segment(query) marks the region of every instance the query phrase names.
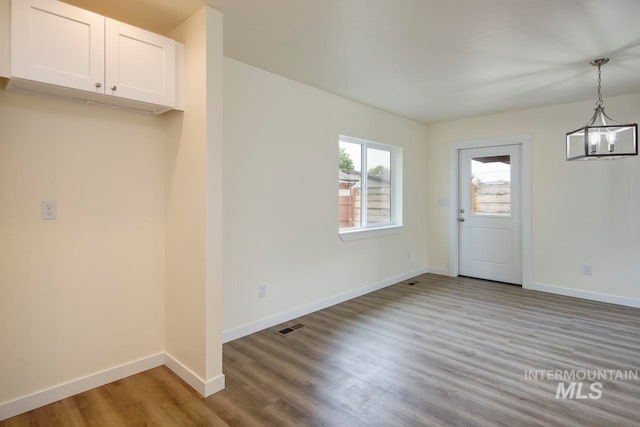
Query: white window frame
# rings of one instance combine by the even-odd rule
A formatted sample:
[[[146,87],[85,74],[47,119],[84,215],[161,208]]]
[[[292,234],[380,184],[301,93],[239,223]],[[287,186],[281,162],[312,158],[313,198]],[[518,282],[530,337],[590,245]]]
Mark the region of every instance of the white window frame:
[[[361,220],[361,226],[357,227],[338,229],[339,235],[343,241],[347,241],[400,233],[403,228],[403,221],[402,208],[403,204],[402,195],[402,190],[403,186],[402,181],[403,176],[402,161],[403,152],[401,147],[381,143],[339,134],[338,143],[338,150],[341,142],[359,144],[361,147],[361,196],[360,200]],[[391,165],[390,178],[391,182],[390,189],[390,212],[391,220],[387,223],[383,223],[367,224],[367,182],[368,178],[367,151],[368,148],[390,152],[390,167]]]

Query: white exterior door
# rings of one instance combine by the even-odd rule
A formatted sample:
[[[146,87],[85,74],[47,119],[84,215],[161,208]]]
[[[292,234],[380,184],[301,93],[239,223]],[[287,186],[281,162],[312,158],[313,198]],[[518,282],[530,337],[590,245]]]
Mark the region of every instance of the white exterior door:
[[[175,106],[175,40],[110,19],[106,17],[106,71],[107,83],[106,94],[171,107]]]
[[[65,3],[46,0],[12,0],[11,46],[12,51],[11,76],[80,90],[104,93],[104,17]]]
[[[466,276],[517,284],[522,284],[521,206],[521,145],[509,145],[505,146],[459,150],[459,201],[458,205],[459,249],[459,274]]]

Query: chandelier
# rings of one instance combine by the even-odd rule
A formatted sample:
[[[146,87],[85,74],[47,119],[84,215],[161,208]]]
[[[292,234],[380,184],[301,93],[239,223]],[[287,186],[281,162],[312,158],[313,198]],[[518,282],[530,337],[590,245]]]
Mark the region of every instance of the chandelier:
[[[597,98],[595,112],[590,120],[581,128],[566,134],[566,160],[616,159],[638,155],[637,132],[637,123],[623,124],[612,119],[604,112],[603,101],[601,93],[601,67],[609,62],[609,58],[602,58],[591,61],[590,64],[598,68],[598,79]]]

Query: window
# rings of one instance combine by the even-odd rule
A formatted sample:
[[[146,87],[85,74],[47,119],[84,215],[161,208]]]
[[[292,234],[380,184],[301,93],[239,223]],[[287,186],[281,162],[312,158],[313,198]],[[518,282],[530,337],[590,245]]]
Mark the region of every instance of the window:
[[[341,236],[364,231],[399,228],[402,222],[401,213],[401,202],[402,152],[400,148],[350,137],[340,136],[339,141],[339,187],[338,191],[339,207],[339,214],[338,223]]]
[[[510,155],[502,155],[500,156],[473,158],[471,161],[471,192],[472,214],[477,215],[486,215],[509,216],[511,212],[510,188],[511,174]]]

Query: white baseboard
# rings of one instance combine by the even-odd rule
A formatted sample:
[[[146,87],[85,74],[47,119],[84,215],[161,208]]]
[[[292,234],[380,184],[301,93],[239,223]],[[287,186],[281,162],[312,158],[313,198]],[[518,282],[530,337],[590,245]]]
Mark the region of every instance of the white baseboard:
[[[199,393],[206,397],[225,388],[225,378],[224,373],[205,381],[169,354],[165,353],[159,353],[111,368],[48,388],[37,392],[14,399],[0,404],[0,421],[10,418],[23,413],[55,402],[86,391],[145,371],[160,366],[165,365]]]
[[[168,353],[165,353],[165,357],[164,364],[179,377],[195,390],[202,395],[204,395],[205,387],[205,382],[202,378],[187,367],[177,359]]]
[[[203,397],[207,397],[224,389],[225,387],[225,374],[220,374],[213,378],[206,381],[205,384]]]
[[[6,402],[0,403],[0,421],[80,393],[147,370],[163,365],[165,361],[165,357],[164,353],[159,353],[127,363],[92,374],[70,381],[33,393]]]
[[[421,268],[386,279],[382,281],[312,303],[284,312],[261,319],[223,332],[223,343],[229,342],[242,337],[305,315],[346,301],[363,295],[386,287],[422,274],[427,273],[427,268]]]
[[[590,300],[609,303],[638,308],[640,308],[640,299],[600,293],[569,288],[560,287],[551,285],[536,283],[531,283],[528,285],[523,287],[529,290],[533,290],[555,294],[580,298]]]
[[[0,404],[0,421],[112,382],[160,366],[165,365],[199,393],[206,397],[225,388],[225,377],[223,373],[206,381],[201,378],[174,357],[167,353],[158,353],[39,391]],[[223,341],[228,342],[241,337],[360,296],[428,272],[435,274],[448,275],[448,270],[437,268],[424,268],[415,270],[363,287],[272,316],[224,332]],[[533,290],[632,307],[640,308],[640,299],[599,293],[536,283],[530,283],[525,289]]]
[[[178,376],[204,397],[206,397],[225,388],[225,377],[223,373],[214,378],[206,381],[187,367],[173,356],[166,352],[164,364]]]
[[[449,270],[444,268],[432,267],[427,267],[427,272],[430,273],[438,275],[449,276]]]

